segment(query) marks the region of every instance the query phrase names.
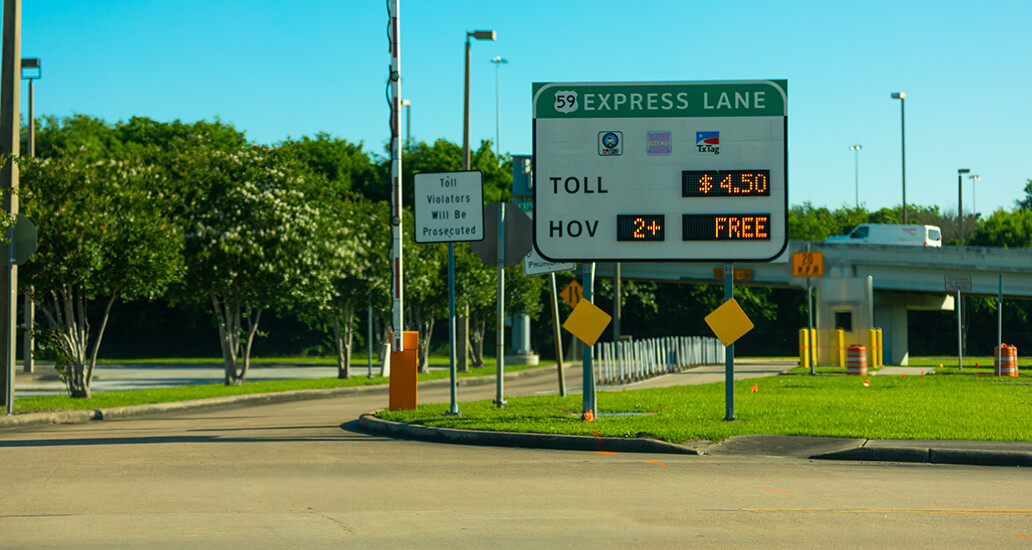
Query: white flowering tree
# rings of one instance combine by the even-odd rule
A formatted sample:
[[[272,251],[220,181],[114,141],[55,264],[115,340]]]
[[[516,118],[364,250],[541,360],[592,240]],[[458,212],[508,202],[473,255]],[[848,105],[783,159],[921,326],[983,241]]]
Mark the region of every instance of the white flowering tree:
[[[45,323],[43,343],[55,356],[57,367],[72,397],[89,398],[95,364],[112,306],[120,299],[156,298],[180,276],[182,263],[182,239],[177,227],[169,221],[170,201],[165,180],[159,172],[135,154],[122,152],[106,154],[106,160],[88,160],[92,155],[87,150],[73,150],[52,158],[21,160],[21,211],[38,226],[38,250],[21,269],[21,288],[31,290]]]
[[[211,149],[197,143],[186,151],[175,165],[183,202],[180,218],[184,229],[186,268],[184,291],[196,299],[207,301],[214,310],[223,358],[226,385],[240,385],[246,380],[250,362],[250,354],[263,312],[271,308],[288,309],[295,304],[312,302],[332,293],[334,266],[343,264],[353,252],[348,247],[340,225],[332,223],[319,198],[319,180],[291,155],[261,146],[250,145],[231,151]]]

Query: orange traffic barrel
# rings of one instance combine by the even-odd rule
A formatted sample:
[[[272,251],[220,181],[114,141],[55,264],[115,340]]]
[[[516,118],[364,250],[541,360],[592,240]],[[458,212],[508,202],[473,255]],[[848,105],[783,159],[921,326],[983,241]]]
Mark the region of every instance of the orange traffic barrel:
[[[846,371],[847,375],[867,375],[867,370],[866,347],[858,345],[852,345],[847,348]]]
[[[998,347],[994,347],[994,374],[997,376],[1018,376],[1017,361],[1017,347],[1002,343],[1002,354]]]

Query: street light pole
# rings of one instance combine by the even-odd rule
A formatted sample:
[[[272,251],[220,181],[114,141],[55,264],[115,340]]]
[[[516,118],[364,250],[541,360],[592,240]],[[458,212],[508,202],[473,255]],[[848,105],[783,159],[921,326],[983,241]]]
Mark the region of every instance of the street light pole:
[[[500,66],[509,62],[505,59],[497,56],[490,61],[496,65],[496,156],[500,156]]]
[[[861,144],[858,144],[850,146],[850,150],[854,151],[855,161],[855,195],[856,207],[859,208],[859,187],[858,164],[858,156],[859,152],[863,149]]]
[[[975,183],[981,179],[979,175],[972,174],[967,178],[971,181],[972,195],[972,211],[973,215],[977,217],[978,214],[975,199]]]
[[[891,98],[900,100],[901,108],[901,156],[902,168],[901,172],[902,190],[902,222],[905,226],[908,222],[907,213],[905,179],[905,109],[904,109],[906,94],[903,92],[891,93]]]
[[[495,31],[489,30],[478,30],[472,32],[466,31],[465,52],[464,93],[463,136],[463,170],[469,170],[470,166],[469,122],[469,95],[470,67],[470,37],[479,40],[488,40],[492,41],[496,40],[496,35]]]
[[[41,62],[39,58],[21,58],[21,79],[28,80],[28,125],[27,154],[30,158],[35,157],[35,132],[34,109],[34,80],[41,78]],[[23,337],[23,373],[34,373],[34,359],[32,353],[34,349],[34,338],[33,333],[35,310],[31,289],[23,295],[23,322],[26,328]]]
[[[964,233],[963,232],[963,219],[962,196],[962,182],[963,174],[969,173],[971,169],[958,169],[958,242],[958,246],[963,246]]]

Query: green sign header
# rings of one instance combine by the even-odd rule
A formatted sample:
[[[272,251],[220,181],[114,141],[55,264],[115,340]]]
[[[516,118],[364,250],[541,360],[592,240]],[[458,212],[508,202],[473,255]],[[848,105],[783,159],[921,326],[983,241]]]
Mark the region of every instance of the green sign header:
[[[787,81],[782,80],[766,81],[621,83],[534,83],[534,117],[554,119],[569,118],[642,118],[786,116]]]

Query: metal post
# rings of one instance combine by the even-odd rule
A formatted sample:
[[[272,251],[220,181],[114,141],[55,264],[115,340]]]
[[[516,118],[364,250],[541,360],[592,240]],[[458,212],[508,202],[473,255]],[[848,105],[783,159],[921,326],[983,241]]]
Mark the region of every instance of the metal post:
[[[996,369],[997,372],[1002,372],[1002,324],[1002,273],[1000,273],[998,281],[998,340],[996,364],[999,368]]]
[[[34,337],[33,330],[35,318],[35,307],[30,288],[30,292],[25,293],[23,299],[23,323],[26,328],[23,337],[23,373],[34,373]],[[34,78],[28,78],[28,136],[27,145],[29,158],[35,157],[34,91]]]
[[[392,238],[392,268],[393,272],[392,283],[392,351],[399,352],[404,351],[403,296],[403,263],[402,222],[403,218],[402,199],[402,150],[399,133],[401,118],[400,105],[401,87],[400,66],[400,25],[399,8],[400,0],[390,0],[391,46],[391,71],[390,75],[391,93],[391,144],[392,210],[391,222]]]
[[[551,299],[553,326],[553,336],[555,345],[560,397],[561,396],[565,397],[567,392],[564,371],[564,364],[558,306],[558,296],[555,272],[550,272],[551,294]]]
[[[505,203],[499,202],[498,206],[497,265],[497,317],[496,340],[496,396],[495,403],[498,408],[502,408],[505,403],[504,396],[504,329],[505,275],[504,271],[505,249],[504,225],[505,215]]]
[[[958,336],[958,370],[963,370],[963,342],[962,333],[961,310],[962,306],[961,303],[961,292],[958,288],[957,292],[956,301]]]
[[[815,375],[816,351],[816,336],[813,329],[812,280],[812,277],[807,277],[807,302],[808,324],[808,333],[807,335],[809,346],[806,352],[809,357],[810,371],[809,375]],[[807,242],[807,252],[811,252],[811,245]]]
[[[598,413],[595,386],[595,379],[592,361],[592,353],[591,346],[583,343],[582,376],[582,418],[586,420],[596,418]],[[593,288],[595,263],[584,264],[583,279],[583,299],[593,303]]]
[[[735,419],[734,412],[734,343],[725,347],[725,399],[726,409],[725,420],[730,421]],[[725,302],[734,298],[733,281],[733,263],[725,263],[724,270]]]
[[[16,158],[20,153],[20,136],[19,119],[20,91],[21,0],[3,0],[2,65],[0,69],[0,156],[10,155]],[[4,395],[7,413],[13,414],[15,378],[15,336],[16,322],[17,268],[12,260],[8,269],[1,271],[0,284],[0,334],[7,353],[3,354],[6,362],[4,370]],[[12,217],[18,213],[18,166],[13,160],[6,160],[0,169],[0,189],[4,211]],[[14,250],[12,237],[11,253]],[[13,226],[9,235],[13,237]]]
[[[370,292],[368,296],[367,317],[367,378],[373,378],[373,318],[373,304],[372,293]]]
[[[463,127],[462,170],[469,170],[470,162],[469,123],[469,103],[470,71],[470,33],[467,32],[466,36],[465,47],[464,84]]]
[[[958,169],[958,240],[959,246],[963,246],[964,242],[963,219],[962,196],[962,182],[963,174],[970,172],[970,169]]]
[[[449,336],[450,378],[450,407],[448,415],[460,415],[457,404],[457,375],[456,352],[456,317],[455,294],[455,261],[454,242],[448,242],[448,272],[449,324],[448,328]]]
[[[622,314],[621,301],[621,295],[622,291],[621,284],[621,262],[615,262],[613,294],[613,341],[618,343],[621,339],[621,318]]]

